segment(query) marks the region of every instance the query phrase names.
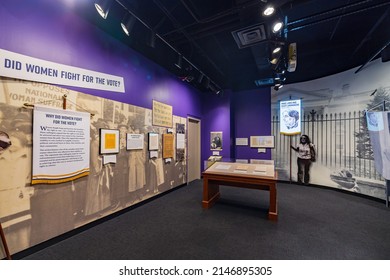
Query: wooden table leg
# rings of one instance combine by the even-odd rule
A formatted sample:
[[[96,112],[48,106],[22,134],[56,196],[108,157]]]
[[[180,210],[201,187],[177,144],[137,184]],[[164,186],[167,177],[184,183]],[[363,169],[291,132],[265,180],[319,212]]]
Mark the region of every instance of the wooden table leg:
[[[275,221],[277,221],[278,217],[277,206],[277,192],[275,184],[272,184],[270,187],[269,191],[270,193],[270,204],[269,208],[268,219]]]
[[[204,179],[203,192],[203,196],[202,207],[205,208],[211,208],[216,201],[220,198],[219,185],[210,183],[208,182],[210,181],[205,178]]]

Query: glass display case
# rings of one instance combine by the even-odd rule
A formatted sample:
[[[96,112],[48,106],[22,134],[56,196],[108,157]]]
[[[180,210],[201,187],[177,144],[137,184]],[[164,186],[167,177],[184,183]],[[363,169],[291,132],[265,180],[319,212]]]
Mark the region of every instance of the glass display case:
[[[213,172],[229,174],[238,174],[256,176],[262,176],[274,178],[275,176],[275,168],[273,160],[260,160],[256,159],[249,160],[248,164],[248,160],[225,158],[221,158],[216,160],[209,158],[205,163],[205,172]]]
[[[277,176],[275,169],[274,162],[266,160],[264,161],[256,160],[255,163],[246,163],[241,160],[223,159],[220,161],[208,162],[210,164],[206,170],[202,173],[203,177],[203,191],[202,208],[210,208],[218,201],[221,195],[220,192],[220,185],[269,191],[269,200],[268,219],[276,221],[278,216],[277,205]]]

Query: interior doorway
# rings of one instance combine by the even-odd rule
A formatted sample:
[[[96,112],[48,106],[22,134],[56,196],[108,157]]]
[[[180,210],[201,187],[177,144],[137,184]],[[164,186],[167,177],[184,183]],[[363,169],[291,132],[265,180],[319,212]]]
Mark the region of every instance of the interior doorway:
[[[193,117],[187,117],[188,130],[188,134],[187,149],[188,153],[187,158],[188,162],[188,166],[187,175],[188,173],[187,182],[189,183],[193,181],[201,178],[201,131],[200,126],[201,124],[199,119],[191,118]]]

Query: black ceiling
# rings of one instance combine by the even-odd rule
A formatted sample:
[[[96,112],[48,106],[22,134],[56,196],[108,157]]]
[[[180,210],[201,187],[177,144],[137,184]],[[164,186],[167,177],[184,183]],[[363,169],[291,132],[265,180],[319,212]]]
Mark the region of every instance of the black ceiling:
[[[111,7],[106,20],[102,19],[93,7],[93,1],[78,11],[82,16],[152,60],[201,90],[207,90],[207,78],[199,79],[202,74],[211,79],[211,87],[238,91],[259,88],[254,81],[274,79],[275,75],[288,67],[288,47],[290,43],[296,43],[297,61],[295,72],[285,72],[285,83],[294,83],[322,77],[363,65],[380,56],[382,51],[390,42],[390,1],[368,0],[316,0],[312,1],[302,0],[294,1],[282,0],[112,0]],[[257,25],[264,25],[265,39],[240,49],[232,33]],[[133,14],[137,19],[130,36],[125,36],[120,27],[120,23],[127,13]],[[270,64],[272,47],[276,44],[282,44],[284,49],[277,65]],[[275,34],[268,30],[276,19],[282,20],[285,24],[281,32]],[[268,19],[261,14],[267,4],[275,4],[276,13]],[[180,69],[175,66],[179,53],[183,55],[183,67]],[[154,45],[151,40],[153,31],[156,35]],[[249,39],[257,33],[248,32]]]

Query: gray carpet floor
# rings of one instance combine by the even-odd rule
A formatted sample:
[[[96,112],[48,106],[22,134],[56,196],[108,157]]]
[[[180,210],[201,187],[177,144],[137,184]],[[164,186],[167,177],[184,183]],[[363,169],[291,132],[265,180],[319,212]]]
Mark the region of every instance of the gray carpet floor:
[[[209,260],[214,259],[223,260],[232,259],[243,260],[247,259],[314,260],[320,259],[331,260],[349,259],[353,260],[390,259],[390,211],[383,202],[329,189],[283,183],[278,183],[278,204],[279,218],[277,222],[268,221],[267,216],[269,201],[269,192],[221,186],[221,198],[215,206],[206,210],[201,207],[203,180],[198,180],[139,206],[98,223],[94,226],[71,235],[66,238],[20,258],[31,260],[75,260],[90,259],[97,260],[158,259],[177,260],[186,259]]]

